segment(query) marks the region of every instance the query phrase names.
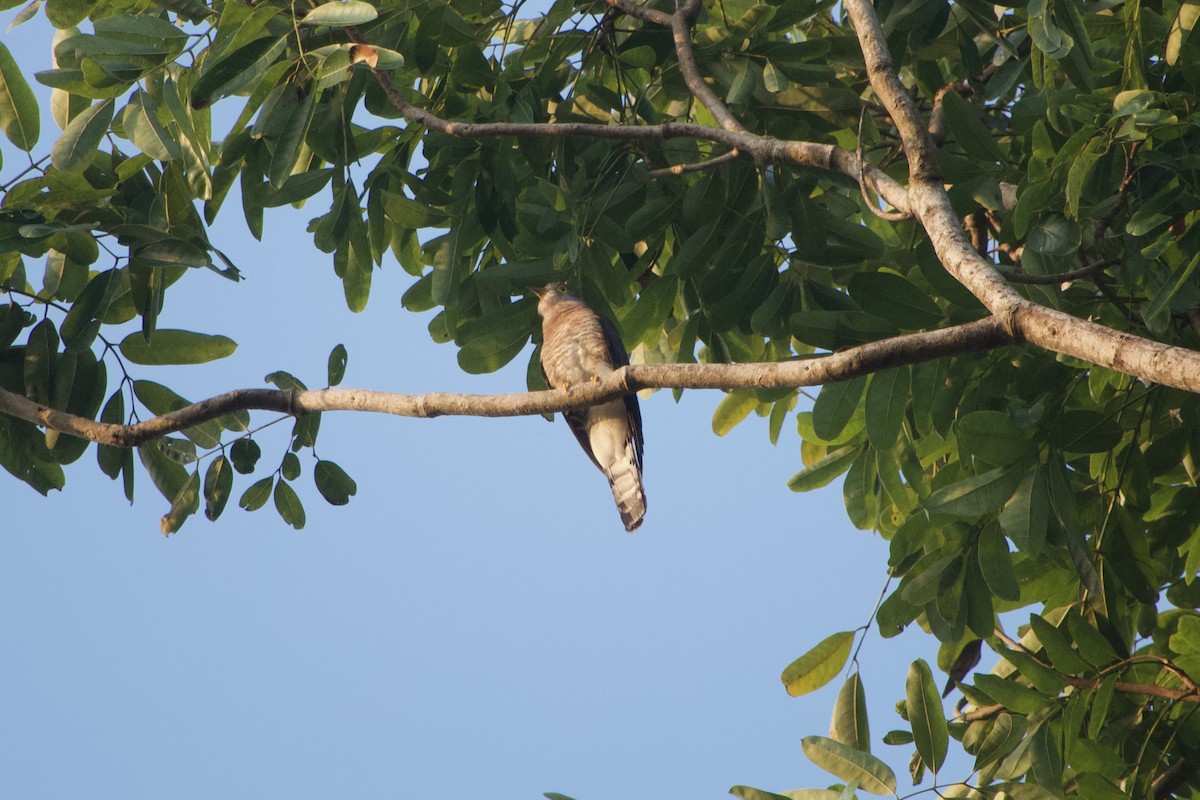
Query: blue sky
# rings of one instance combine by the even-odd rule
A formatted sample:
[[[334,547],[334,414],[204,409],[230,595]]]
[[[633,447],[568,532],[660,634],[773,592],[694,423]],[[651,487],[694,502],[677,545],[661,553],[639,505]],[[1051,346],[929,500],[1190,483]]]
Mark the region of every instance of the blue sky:
[[[885,578],[886,542],[847,523],[838,483],[820,492],[796,496],[784,483],[800,467],[799,442],[789,422],[778,447],[768,444],[765,421],[752,418],[721,439],[709,427],[720,394],[691,392],[677,405],[667,392],[644,399],[648,517],[637,534],[624,534],[605,483],[560,420],[403,419],[353,414],[325,415],[317,451],[353,475],[360,491],[346,508],[328,507],[313,488],[309,456],[298,484],[309,515],[304,531],[288,529],[270,507],[250,514],[231,505],[215,525],[194,517],[170,540],[157,533],[167,504],[141,474],[133,507],[97,469],[91,451],[69,469],[66,492],[45,499],[6,474],[0,474],[7,523],[0,537],[0,631],[5,679],[0,683],[0,795],[24,798],[452,797],[529,798],[554,790],[585,800],[632,797],[721,797],[732,783],[781,790],[834,782],[803,758],[800,737],[825,732],[840,679],[815,695],[790,699],[778,679],[783,667],[826,635],[865,623]],[[169,295],[160,325],[230,335],[241,345],[233,357],[204,367],[134,368],[195,400],[232,388],[262,386],[265,373],[282,368],[318,387],[330,348],[344,342],[350,355],[345,385],[384,391],[521,391],[529,350],[496,375],[469,376],[458,370],[454,347],[434,345],[425,330],[429,317],[403,311],[399,299],[412,280],[392,261],[376,272],[369,308],[358,316],[347,311],[329,257],[316,251],[303,228],[320,207],[269,211],[263,243],[246,234],[232,196],[211,238],[247,276],[240,285],[197,270]],[[875,750],[903,776],[911,748],[888,748],[878,739],[901,722],[892,710],[912,658],[936,656],[934,641],[911,631],[892,641],[869,635],[862,657]],[[48,28],[34,22],[2,36],[22,64],[48,65]],[[260,434],[266,468],[282,456],[287,423]],[[23,156],[4,143],[4,181],[22,167]],[[46,119],[41,151],[58,130]]]

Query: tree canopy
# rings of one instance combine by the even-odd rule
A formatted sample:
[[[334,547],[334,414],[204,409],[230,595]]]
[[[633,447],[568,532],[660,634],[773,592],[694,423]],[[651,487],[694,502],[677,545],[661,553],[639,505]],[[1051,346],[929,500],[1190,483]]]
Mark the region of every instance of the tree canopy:
[[[1022,3],[770,0],[551,2],[250,2],[33,0],[13,23],[43,12],[56,29],[53,68],[33,76],[49,90],[56,133],[40,131],[41,108],[21,66],[0,43],[0,130],[28,161],[3,164],[0,254],[0,465],[41,493],[64,488],[63,466],[90,453],[130,498],[142,472],[171,505],[161,524],[170,533],[201,507],[215,520],[236,490],[243,509],[273,505],[290,525],[304,525],[297,452],[316,443],[323,410],[383,410],[410,415],[547,413],[647,388],[725,388],[712,425],[721,434],[753,414],[766,418],[771,442],[795,424],[803,458],[788,486],[806,492],[841,478],[850,521],[890,541],[889,590],[872,619],[885,638],[915,623],[942,642],[938,667],[951,673],[967,702],[947,721],[929,665],[912,664],[901,710],[911,729],[888,732],[884,743],[912,746],[911,775],[955,796],[1189,797],[1199,794],[1200,566],[1200,283],[1200,122],[1200,3],[1032,0]],[[236,391],[195,403],[138,374],[141,365],[204,363],[233,353],[237,329],[197,332],[169,327],[186,280],[241,278],[206,230],[218,214],[239,215],[260,236],[267,207],[303,207],[316,250],[329,254],[350,310],[367,308],[374,269],[400,267],[413,277],[403,305],[438,312],[428,330],[473,374],[499,369],[540,335],[529,287],[564,278],[619,326],[636,365],[579,391],[483,397],[310,390],[286,372],[267,376],[277,389]],[[835,705],[831,736],[805,739],[804,753],[852,789],[880,795],[899,791],[862,714],[863,685],[852,672]],[[787,691],[800,695],[840,674],[861,632],[835,633],[782,672]],[[273,473],[254,475],[259,455],[249,410],[295,414],[291,450]],[[347,503],[357,486],[338,464],[318,461],[315,486],[329,503]],[[976,761],[970,776],[942,772],[951,738]],[[969,676],[983,641],[1000,660],[990,673]],[[348,354],[330,353],[327,384],[340,383]],[[544,389],[533,355],[528,388]],[[775,796],[760,789],[734,788],[745,799]],[[802,387],[819,385],[813,403],[800,403]]]

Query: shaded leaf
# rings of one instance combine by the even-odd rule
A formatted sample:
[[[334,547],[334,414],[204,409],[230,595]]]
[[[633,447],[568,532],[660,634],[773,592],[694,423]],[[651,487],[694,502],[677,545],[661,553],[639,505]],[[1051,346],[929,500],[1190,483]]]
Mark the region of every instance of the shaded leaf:
[[[90,106],[71,120],[51,150],[51,162],[56,168],[65,172],[72,172],[81,170],[89,163],[99,144],[108,130],[114,115],[114,103],[110,98]]]
[[[210,464],[205,474],[203,490],[205,502],[205,517],[211,521],[215,521],[221,514],[229,498],[233,484],[233,469],[225,456],[221,455],[214,459]]]
[[[300,499],[287,481],[281,480],[276,482],[274,492],[274,503],[277,511],[285,523],[298,530],[304,527],[306,520],[306,516]]]

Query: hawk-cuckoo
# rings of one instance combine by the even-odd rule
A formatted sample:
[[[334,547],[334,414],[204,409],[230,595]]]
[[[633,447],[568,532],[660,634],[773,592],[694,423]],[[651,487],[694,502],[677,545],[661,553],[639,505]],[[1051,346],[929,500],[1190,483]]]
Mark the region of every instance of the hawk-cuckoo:
[[[628,356],[613,322],[597,314],[563,283],[553,283],[533,291],[539,298],[538,311],[542,318],[543,340],[540,358],[543,374],[551,387],[564,389],[602,379],[621,366],[628,365]],[[643,442],[641,415],[636,395],[629,396],[586,409],[565,412],[563,416],[584,450],[609,480],[619,513],[627,531],[633,532],[642,522],[647,506],[642,480]]]

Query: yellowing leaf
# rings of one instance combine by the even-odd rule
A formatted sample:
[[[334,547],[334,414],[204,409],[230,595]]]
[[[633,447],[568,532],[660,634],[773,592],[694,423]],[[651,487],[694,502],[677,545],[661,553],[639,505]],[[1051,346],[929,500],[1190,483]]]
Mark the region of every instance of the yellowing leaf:
[[[783,671],[781,678],[790,696],[799,696],[813,691],[828,683],[844,666],[849,656],[854,639],[854,632],[847,631],[832,634],[791,664]]]

